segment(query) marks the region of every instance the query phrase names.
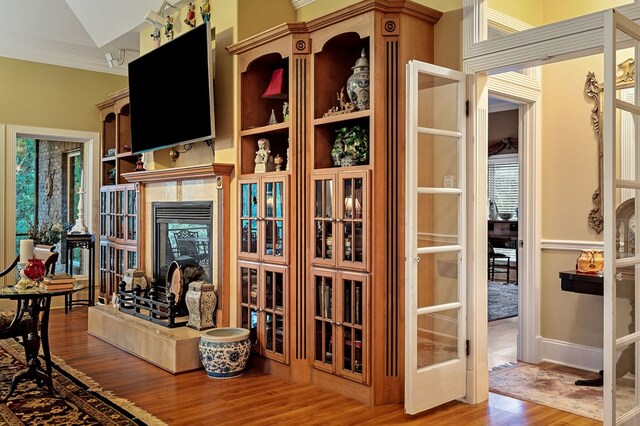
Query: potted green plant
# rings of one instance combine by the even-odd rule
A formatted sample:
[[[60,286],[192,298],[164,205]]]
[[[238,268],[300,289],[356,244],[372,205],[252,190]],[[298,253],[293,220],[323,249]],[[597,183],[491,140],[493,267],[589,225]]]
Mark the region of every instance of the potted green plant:
[[[367,164],[369,148],[368,139],[368,130],[359,125],[354,125],[349,127],[346,126],[336,129],[336,136],[331,154],[334,162],[334,166],[349,166]]]

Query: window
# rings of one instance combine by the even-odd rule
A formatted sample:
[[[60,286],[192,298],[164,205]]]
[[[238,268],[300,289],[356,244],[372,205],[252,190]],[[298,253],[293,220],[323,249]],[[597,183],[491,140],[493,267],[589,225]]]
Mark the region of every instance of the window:
[[[518,158],[517,154],[508,154],[489,157],[488,164],[488,198],[494,200],[500,213],[514,213],[515,218],[515,211],[518,206],[519,170]]]
[[[19,240],[26,238],[30,224],[35,222],[37,209],[36,202],[36,139],[18,138],[16,150],[16,254],[19,250]]]
[[[82,169],[83,169],[81,150],[78,149],[66,152],[66,178],[67,214],[66,222],[70,225],[75,224],[78,214],[79,194],[78,194],[81,184]],[[74,275],[84,275],[84,250],[78,249],[74,249],[72,255],[71,262]]]

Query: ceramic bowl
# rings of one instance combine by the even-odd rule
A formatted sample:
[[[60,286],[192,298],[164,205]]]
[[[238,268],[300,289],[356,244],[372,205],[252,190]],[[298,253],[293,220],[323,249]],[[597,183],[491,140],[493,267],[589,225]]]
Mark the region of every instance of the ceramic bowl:
[[[499,217],[503,220],[508,220],[512,218],[513,217],[513,213],[499,213]]]

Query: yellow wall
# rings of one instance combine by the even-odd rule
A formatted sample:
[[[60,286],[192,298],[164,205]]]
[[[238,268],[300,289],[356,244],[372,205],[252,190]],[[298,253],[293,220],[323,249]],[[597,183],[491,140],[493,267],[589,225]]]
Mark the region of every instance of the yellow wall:
[[[627,4],[633,3],[633,0],[584,0],[574,1],[542,0],[544,23],[550,23],[568,19],[574,17],[585,15],[590,13]]]
[[[95,105],[104,100],[110,94],[128,86],[126,77],[108,74],[6,58],[0,58],[0,99],[0,123],[97,132],[101,130],[99,115]]]
[[[489,7],[527,23],[533,26],[539,26],[544,24],[543,15],[543,4],[538,0],[489,0]]]

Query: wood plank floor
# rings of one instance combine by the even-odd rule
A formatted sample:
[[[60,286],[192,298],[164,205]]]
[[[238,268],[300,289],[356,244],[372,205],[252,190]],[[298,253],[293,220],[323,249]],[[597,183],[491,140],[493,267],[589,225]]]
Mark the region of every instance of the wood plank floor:
[[[87,308],[75,308],[69,316],[60,310],[52,311],[50,329],[51,351],[70,365],[83,372],[120,397],[127,399],[171,425],[252,424],[284,425],[309,424],[327,425],[358,424],[499,425],[595,425],[600,423],[565,412],[491,393],[489,401],[475,405],[452,402],[416,416],[405,416],[402,405],[397,404],[369,407],[343,396],[324,391],[310,385],[288,384],[278,379],[252,371],[239,378],[228,380],[210,380],[202,370],[175,376],[87,334]]]

